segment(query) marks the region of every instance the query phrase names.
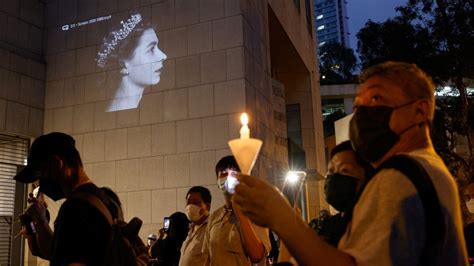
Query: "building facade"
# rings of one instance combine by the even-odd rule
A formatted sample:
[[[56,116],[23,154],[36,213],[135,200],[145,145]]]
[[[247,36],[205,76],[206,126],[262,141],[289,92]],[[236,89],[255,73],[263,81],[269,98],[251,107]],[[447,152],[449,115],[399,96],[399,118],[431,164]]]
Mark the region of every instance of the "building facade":
[[[314,217],[325,202],[321,197],[323,189],[316,177],[325,173],[324,139],[322,131],[321,106],[313,27],[312,1],[245,0],[54,0],[45,2],[12,0],[1,5],[0,50],[0,134],[27,141],[45,133],[60,131],[73,135],[83,159],[86,172],[97,185],[110,187],[117,192],[123,204],[126,218],[139,217],[145,222],[140,233],[143,237],[161,228],[163,217],[185,209],[185,194],[192,185],[208,186],[213,196],[212,211],[225,203],[222,194],[217,188],[214,166],[221,157],[231,154],[226,141],[239,137],[240,114],[247,111],[251,136],[262,139],[264,143],[252,174],[280,186],[290,167],[288,153],[288,131],[298,139],[298,147],[305,154],[298,167],[310,173],[308,184],[308,217]],[[34,256],[25,256],[25,265],[47,264]],[[61,202],[50,202],[53,221]],[[288,107],[292,111],[290,121],[286,118]]]
[[[320,93],[322,102],[323,124],[325,135],[326,158],[328,158],[331,150],[340,142],[336,142],[336,135],[341,134],[348,137],[348,132],[338,132],[338,128],[335,126],[334,122],[348,115],[352,114],[353,106],[353,102],[358,88],[358,84],[338,84],[336,85],[320,85]],[[345,131],[348,128],[344,128]],[[337,117],[333,116],[337,115]]]
[[[349,38],[348,20],[345,0],[315,0],[314,2],[315,20],[315,30],[317,34],[317,45],[320,47],[329,42],[337,42],[349,48],[350,47]]]

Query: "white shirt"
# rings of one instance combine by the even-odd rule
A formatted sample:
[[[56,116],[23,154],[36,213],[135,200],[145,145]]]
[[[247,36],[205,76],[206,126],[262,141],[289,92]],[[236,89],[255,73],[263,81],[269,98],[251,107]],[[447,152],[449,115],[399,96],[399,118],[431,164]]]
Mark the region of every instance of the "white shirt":
[[[399,171],[392,169],[384,169],[375,175],[367,185],[354,209],[353,218],[339,244],[339,249],[349,254],[355,258],[357,265],[418,265],[420,256],[425,244],[425,223],[424,210],[421,200],[413,183]],[[406,154],[419,162],[430,177],[437,193],[444,217],[445,225],[445,230],[442,243],[437,247],[439,251],[434,259],[437,265],[467,265],[467,255],[463,233],[459,196],[456,182],[439,156],[431,149],[420,149]]]

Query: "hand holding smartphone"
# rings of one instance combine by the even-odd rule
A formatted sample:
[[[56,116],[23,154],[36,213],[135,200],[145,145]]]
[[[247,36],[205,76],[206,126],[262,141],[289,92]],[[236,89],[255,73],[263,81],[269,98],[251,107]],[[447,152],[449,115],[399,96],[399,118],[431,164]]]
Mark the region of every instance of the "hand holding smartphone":
[[[22,225],[25,229],[28,234],[31,235],[36,233],[36,229],[35,224],[40,223],[49,223],[50,217],[49,213],[47,209],[47,205],[41,192],[39,192],[39,186],[29,193],[27,201],[30,205],[23,214],[21,214],[19,218]]]
[[[236,177],[238,172],[231,170],[228,171],[227,179],[225,183],[225,187],[226,191],[230,194],[234,194],[236,185],[239,184],[239,183]]]
[[[20,222],[22,225],[26,230],[28,235],[32,235],[36,234],[36,228],[34,223],[32,219],[28,214],[24,213],[19,216]]]

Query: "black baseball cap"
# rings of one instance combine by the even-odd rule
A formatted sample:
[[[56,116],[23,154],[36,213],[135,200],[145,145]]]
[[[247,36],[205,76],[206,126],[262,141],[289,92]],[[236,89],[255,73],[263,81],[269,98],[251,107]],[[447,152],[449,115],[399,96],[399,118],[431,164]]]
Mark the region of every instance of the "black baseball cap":
[[[30,152],[28,157],[27,164],[14,178],[16,180],[23,183],[30,183],[34,182],[38,180],[38,176],[35,176],[34,171],[38,169],[39,163],[49,158],[54,155],[57,155],[65,158],[79,154],[75,146],[75,141],[73,137],[64,133],[58,132],[53,132],[48,134],[41,136],[34,140],[30,148]]]

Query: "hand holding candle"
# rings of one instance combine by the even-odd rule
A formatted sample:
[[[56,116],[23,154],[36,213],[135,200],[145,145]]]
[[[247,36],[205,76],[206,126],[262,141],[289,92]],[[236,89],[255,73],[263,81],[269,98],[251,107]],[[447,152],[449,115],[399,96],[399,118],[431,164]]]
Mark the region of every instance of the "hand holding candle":
[[[250,138],[250,131],[248,125],[249,120],[247,114],[243,112],[241,119],[242,126],[240,130],[240,138],[229,141],[228,143],[235,158],[240,167],[241,173],[249,175],[253,167],[262,145],[262,141],[254,138]]]

